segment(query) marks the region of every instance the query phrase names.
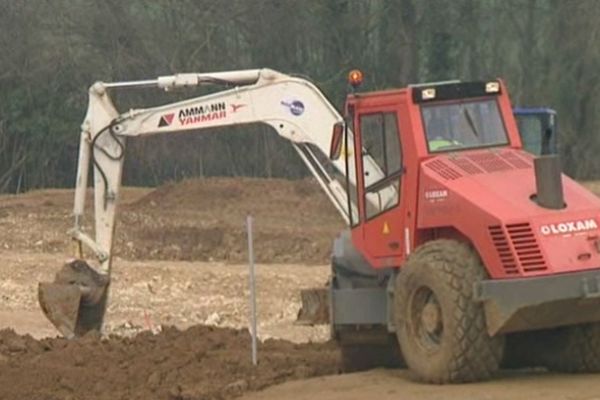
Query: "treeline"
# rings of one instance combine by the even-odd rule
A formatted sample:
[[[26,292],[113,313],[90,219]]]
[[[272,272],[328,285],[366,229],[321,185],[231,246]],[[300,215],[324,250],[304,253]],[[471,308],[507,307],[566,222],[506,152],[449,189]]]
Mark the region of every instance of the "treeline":
[[[452,79],[481,79],[500,76],[507,79],[515,105],[542,105],[557,108],[563,163],[568,174],[583,179],[600,177],[600,59],[600,0],[171,0],[32,0],[26,1],[0,0],[0,192],[16,192],[41,187],[65,187],[73,186],[80,126],[87,104],[87,88],[95,81],[146,79],[178,72],[202,72],[263,67],[310,76],[339,107],[346,93],[345,77],[348,70],[358,66],[367,76],[363,90],[390,88],[413,82]],[[297,177],[307,174],[293,149],[267,128],[254,126],[215,131],[211,134],[193,134],[132,140],[129,144],[125,178],[126,184],[149,185],[189,176],[238,175]],[[118,99],[119,108],[144,107],[176,99],[172,96],[143,91]]]

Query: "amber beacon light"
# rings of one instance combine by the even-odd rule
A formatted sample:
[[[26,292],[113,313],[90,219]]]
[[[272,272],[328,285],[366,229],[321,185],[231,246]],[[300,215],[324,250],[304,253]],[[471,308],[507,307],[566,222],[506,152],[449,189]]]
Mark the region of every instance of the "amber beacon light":
[[[348,75],[348,80],[350,84],[353,88],[356,88],[362,84],[363,80],[363,74],[360,70],[357,69],[351,70]]]

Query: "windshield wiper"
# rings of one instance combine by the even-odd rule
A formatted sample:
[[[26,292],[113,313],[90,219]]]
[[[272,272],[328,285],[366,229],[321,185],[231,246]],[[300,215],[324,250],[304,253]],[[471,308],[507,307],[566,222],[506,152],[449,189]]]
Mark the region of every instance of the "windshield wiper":
[[[475,137],[479,139],[480,136],[478,131],[476,127],[475,126],[473,119],[467,107],[463,109],[463,114],[464,114],[470,128]]]

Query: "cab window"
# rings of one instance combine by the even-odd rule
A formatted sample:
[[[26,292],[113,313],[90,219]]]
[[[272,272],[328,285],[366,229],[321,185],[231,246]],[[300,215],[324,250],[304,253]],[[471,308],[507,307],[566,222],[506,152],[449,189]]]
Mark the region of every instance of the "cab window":
[[[365,188],[366,219],[371,218],[397,205],[399,200],[399,185],[402,166],[401,148],[396,113],[384,113],[367,114],[360,117],[360,127],[363,150],[362,150]]]
[[[421,109],[429,151],[434,152],[452,151],[503,145],[509,144],[505,128],[503,124],[498,106],[495,99],[487,100],[464,101],[448,103],[423,105]]]

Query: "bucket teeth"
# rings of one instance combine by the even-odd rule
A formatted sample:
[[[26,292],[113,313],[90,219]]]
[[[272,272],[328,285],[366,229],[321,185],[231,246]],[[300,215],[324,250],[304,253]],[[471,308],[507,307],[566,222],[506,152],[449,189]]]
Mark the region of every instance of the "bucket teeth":
[[[68,338],[85,335],[88,331],[101,329],[106,306],[107,289],[109,281],[108,277],[97,272],[82,260],[76,260],[64,265],[55,276],[54,282],[41,282],[38,286],[38,299],[42,310],[48,319],[62,335]]]

